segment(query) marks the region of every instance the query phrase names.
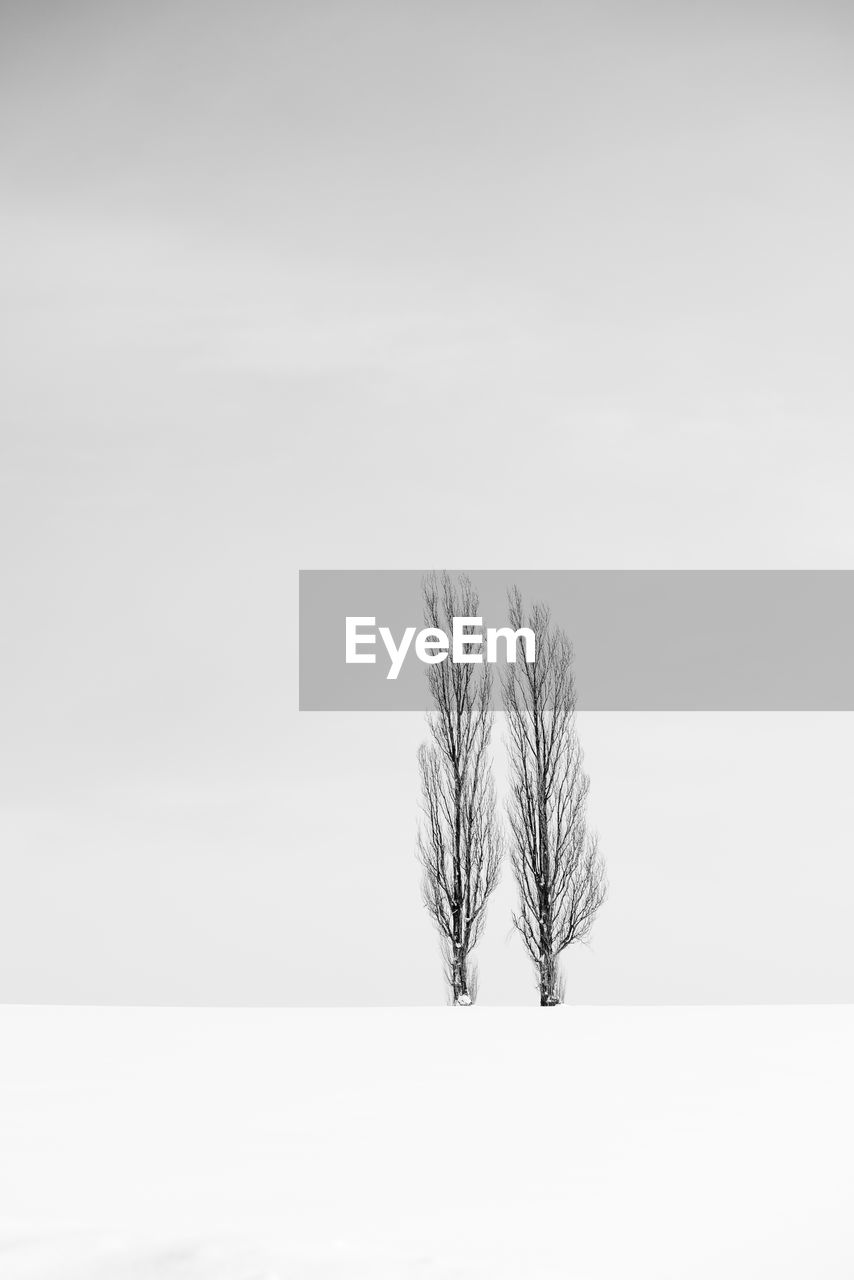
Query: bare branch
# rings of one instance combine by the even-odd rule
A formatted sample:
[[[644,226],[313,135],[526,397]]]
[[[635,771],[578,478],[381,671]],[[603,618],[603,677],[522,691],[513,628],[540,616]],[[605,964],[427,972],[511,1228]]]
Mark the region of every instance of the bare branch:
[[[519,911],[513,919],[537,972],[542,1005],[560,1004],[565,993],[558,958],[567,947],[588,937],[608,889],[596,836],[587,829],[586,803],[589,786],[575,724],[575,696],[572,646],[564,631],[553,628],[548,608],[536,603],[525,620],[521,595],[515,587],[509,594],[510,625],[516,629],[527,624],[537,636],[535,662],[507,664],[502,680],[503,703],[507,721],[511,782],[508,818],[512,836],[511,861],[519,892]]]
[[[489,668],[484,664],[455,664],[447,660],[426,667],[433,708],[428,715],[429,740],[418,752],[422,799],[422,817],[418,837],[418,854],[423,870],[424,903],[440,935],[449,991],[454,1004],[475,1002],[477,988],[471,956],[482,932],[488,900],[499,878],[502,846],[490,757],[490,742],[494,719]],[[427,576],[423,586],[425,626],[453,631],[453,617],[478,616],[478,597],[469,579],[463,575],[456,586],[448,573]]]

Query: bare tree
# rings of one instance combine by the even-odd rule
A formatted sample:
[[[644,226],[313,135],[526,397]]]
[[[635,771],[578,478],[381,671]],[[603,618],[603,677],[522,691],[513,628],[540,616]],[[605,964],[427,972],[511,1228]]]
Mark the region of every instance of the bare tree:
[[[424,811],[418,837],[418,853],[424,872],[424,901],[440,935],[449,990],[454,1004],[471,1004],[477,997],[477,978],[471,957],[482,931],[488,899],[498,880],[502,851],[490,757],[490,740],[494,720],[489,669],[485,664],[457,664],[449,658],[426,667],[433,708],[428,714],[429,742],[421,746],[418,755]],[[478,617],[478,595],[465,575],[456,588],[448,574],[427,576],[423,585],[425,626],[452,634],[454,618]]]
[[[508,724],[511,785],[508,813],[512,836],[511,859],[519,891],[519,911],[513,918],[537,972],[541,1005],[561,1004],[565,990],[558,957],[569,945],[586,939],[607,893],[606,878],[595,835],[588,830],[585,808],[589,786],[575,724],[576,700],[572,669],[573,653],[567,633],[552,626],[548,608],[537,603],[525,622],[520,592],[516,588],[509,595],[510,621],[514,629],[526,625],[534,631],[536,642],[535,662],[507,664],[502,679],[503,702]]]

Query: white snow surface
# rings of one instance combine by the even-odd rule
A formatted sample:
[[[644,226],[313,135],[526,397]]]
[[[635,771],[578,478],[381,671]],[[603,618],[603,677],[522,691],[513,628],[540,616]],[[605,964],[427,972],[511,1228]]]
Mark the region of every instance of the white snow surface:
[[[854,1103],[854,1007],[496,1009],[475,1007],[462,1014],[453,1009],[239,1010],[0,1008],[0,1277],[4,1280],[434,1280],[439,1277],[529,1280],[849,1280],[854,1273]]]

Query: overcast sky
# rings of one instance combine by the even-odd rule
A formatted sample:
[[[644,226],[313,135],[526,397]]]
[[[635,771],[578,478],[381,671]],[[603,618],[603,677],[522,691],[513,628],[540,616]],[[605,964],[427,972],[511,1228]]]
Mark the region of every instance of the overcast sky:
[[[421,905],[413,845],[421,716],[297,713],[297,569],[308,568],[854,567],[852,408],[854,12],[846,3],[662,3],[77,3],[0,5],[0,608],[0,1000],[416,1004],[443,999],[439,954]],[[853,999],[851,716],[589,715],[582,719],[594,817],[613,888],[590,947],[568,958],[569,1000],[622,1002]],[[510,926],[510,875],[495,899],[480,957],[483,1001],[534,1001],[532,978]]]

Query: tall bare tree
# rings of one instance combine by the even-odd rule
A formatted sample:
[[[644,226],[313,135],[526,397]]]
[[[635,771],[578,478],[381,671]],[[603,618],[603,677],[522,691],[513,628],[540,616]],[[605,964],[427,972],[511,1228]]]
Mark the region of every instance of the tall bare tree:
[[[565,631],[553,627],[547,607],[536,603],[525,621],[520,592],[515,588],[509,595],[510,622],[514,629],[526,625],[535,632],[536,650],[534,663],[516,662],[505,667],[502,679],[503,702],[508,724],[511,788],[508,812],[511,831],[511,859],[519,891],[519,909],[513,919],[537,972],[541,1005],[561,1004],[565,990],[558,957],[569,945],[587,938],[606,895],[606,878],[595,835],[587,829],[586,804],[589,786],[575,724],[576,699],[572,669],[573,651]]]
[[[428,714],[429,742],[421,746],[418,755],[424,811],[418,837],[418,853],[424,872],[423,887],[425,904],[440,935],[447,981],[453,1004],[471,1004],[477,997],[477,977],[471,958],[482,931],[488,899],[498,880],[502,851],[490,757],[490,743],[493,721],[490,668],[484,664],[454,663],[449,658],[426,667],[433,708]],[[448,574],[427,576],[423,586],[425,626],[452,634],[454,618],[478,617],[478,595],[467,577],[462,576],[456,587]]]

